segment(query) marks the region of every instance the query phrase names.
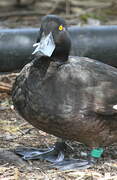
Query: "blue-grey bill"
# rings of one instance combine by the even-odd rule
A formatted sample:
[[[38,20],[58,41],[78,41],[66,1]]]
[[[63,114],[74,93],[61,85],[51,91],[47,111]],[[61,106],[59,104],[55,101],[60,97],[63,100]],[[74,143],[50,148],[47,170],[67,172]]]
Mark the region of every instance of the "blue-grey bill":
[[[39,43],[35,43],[33,46],[33,47],[37,46],[36,47],[32,54],[36,54],[42,56],[46,56],[50,57],[52,54],[55,48],[55,45],[53,37],[51,31],[47,36],[43,35]]]

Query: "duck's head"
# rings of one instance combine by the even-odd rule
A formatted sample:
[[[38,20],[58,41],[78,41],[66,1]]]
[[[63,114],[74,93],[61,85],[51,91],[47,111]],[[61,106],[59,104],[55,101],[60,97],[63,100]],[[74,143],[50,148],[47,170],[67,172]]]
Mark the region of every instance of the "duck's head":
[[[37,46],[33,53],[34,54],[41,56],[44,56],[53,57],[50,59],[57,60],[55,59],[65,61],[69,58],[68,57],[70,50],[71,46],[71,42],[69,34],[67,30],[67,26],[65,21],[61,18],[55,15],[48,15],[43,17],[39,34],[37,42],[34,46]]]

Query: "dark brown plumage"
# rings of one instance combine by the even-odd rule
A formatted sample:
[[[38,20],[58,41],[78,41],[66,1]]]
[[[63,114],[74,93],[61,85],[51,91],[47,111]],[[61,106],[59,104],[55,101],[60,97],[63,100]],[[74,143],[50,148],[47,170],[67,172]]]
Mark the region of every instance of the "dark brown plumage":
[[[52,33],[55,43],[55,49],[51,57],[44,57],[46,56],[38,57],[38,54],[33,61],[25,66],[16,79],[16,81],[13,87],[13,102],[15,107],[21,116],[37,128],[54,135],[66,139],[79,141],[86,144],[91,147],[96,147],[108,145],[114,142],[117,142],[117,110],[115,105],[117,104],[117,69],[108,65],[99,62],[94,60],[83,57],[68,57],[70,48],[70,41],[66,26],[63,21],[58,17],[50,16],[46,16],[42,22],[41,32]],[[59,31],[57,28],[61,25],[64,26],[64,30]],[[50,30],[48,30],[48,25],[50,28],[50,24],[55,24],[51,26]],[[38,41],[40,41],[41,37],[40,35]],[[45,22],[46,26],[42,27]],[[63,42],[67,46],[63,46]]]

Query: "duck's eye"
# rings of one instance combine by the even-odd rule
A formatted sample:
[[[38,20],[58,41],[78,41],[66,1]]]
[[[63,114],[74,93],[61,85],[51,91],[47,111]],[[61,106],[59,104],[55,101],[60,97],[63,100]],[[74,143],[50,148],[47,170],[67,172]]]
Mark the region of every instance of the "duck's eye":
[[[63,26],[61,24],[58,29],[61,31],[63,30]]]

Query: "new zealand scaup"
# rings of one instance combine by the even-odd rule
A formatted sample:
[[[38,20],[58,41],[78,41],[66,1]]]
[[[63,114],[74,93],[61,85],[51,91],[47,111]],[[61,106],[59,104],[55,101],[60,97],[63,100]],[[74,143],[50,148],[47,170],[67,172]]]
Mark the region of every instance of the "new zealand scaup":
[[[116,109],[117,101],[117,69],[115,68],[95,60],[84,57],[69,57],[71,42],[65,21],[60,17],[53,15],[48,15],[43,18],[37,43],[35,44],[36,48],[33,53],[35,57],[33,61],[25,66],[17,78],[13,87],[13,98],[14,106],[22,117],[34,126],[39,129],[64,139],[75,140],[83,143],[93,148],[107,146],[117,141],[117,107]],[[92,156],[96,157],[100,156],[100,151],[102,154],[103,149],[99,149],[99,154],[94,149],[91,153]],[[64,159],[63,154],[62,154],[60,159]]]

